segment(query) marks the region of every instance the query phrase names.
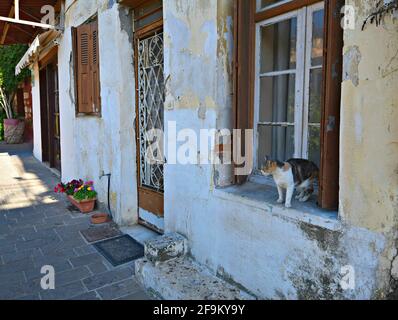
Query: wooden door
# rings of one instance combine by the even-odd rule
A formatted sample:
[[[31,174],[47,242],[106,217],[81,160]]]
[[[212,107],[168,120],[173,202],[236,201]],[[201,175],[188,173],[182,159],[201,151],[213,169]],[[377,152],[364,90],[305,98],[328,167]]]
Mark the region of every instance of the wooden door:
[[[57,62],[53,62],[47,66],[48,93],[49,109],[49,121],[50,127],[49,131],[50,149],[50,166],[61,172],[61,163],[60,126],[59,98],[58,73],[58,66]]]
[[[40,72],[40,89],[41,111],[41,121],[42,143],[42,158],[43,162],[48,162],[51,168],[54,168],[61,172],[61,155],[60,132],[59,94],[58,77],[58,66],[55,58],[53,61],[44,66]]]

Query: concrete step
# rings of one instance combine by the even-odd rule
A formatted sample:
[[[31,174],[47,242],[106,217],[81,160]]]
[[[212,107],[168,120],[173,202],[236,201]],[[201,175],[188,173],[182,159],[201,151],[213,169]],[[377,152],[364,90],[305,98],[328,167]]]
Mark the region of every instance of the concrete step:
[[[247,293],[233,286],[221,279],[213,275],[205,268],[199,265],[191,259],[185,256],[177,258],[160,263],[155,264],[146,258],[136,261],[135,267],[137,279],[144,288],[158,296],[159,298],[167,300],[254,300],[255,298]]]
[[[187,240],[182,236],[176,233],[170,233],[163,236],[155,238],[149,241],[145,242],[145,257],[150,261],[155,264],[161,263],[167,261],[181,257],[185,256],[188,251],[188,247]]]

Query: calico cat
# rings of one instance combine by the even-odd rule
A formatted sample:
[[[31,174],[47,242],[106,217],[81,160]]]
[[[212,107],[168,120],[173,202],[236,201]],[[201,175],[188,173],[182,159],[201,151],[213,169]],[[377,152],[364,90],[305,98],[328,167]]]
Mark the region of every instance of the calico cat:
[[[283,191],[287,189],[285,205],[287,208],[291,208],[291,201],[296,188],[298,192],[296,199],[302,202],[307,202],[314,192],[314,183],[319,175],[319,170],[316,164],[310,161],[302,159],[291,159],[285,162],[266,160],[265,163],[260,170],[263,175],[267,176],[272,175],[278,189],[279,196],[278,203],[284,203],[284,198]]]

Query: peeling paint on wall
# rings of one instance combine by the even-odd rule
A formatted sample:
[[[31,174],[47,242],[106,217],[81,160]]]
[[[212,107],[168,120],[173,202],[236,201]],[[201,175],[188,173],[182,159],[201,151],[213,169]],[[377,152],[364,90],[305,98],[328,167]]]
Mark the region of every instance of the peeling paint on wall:
[[[358,47],[357,46],[353,46],[353,47],[348,48],[347,52],[344,54],[343,65],[343,81],[352,81],[352,82],[354,86],[358,86],[359,82],[359,64],[361,60],[361,54]]]

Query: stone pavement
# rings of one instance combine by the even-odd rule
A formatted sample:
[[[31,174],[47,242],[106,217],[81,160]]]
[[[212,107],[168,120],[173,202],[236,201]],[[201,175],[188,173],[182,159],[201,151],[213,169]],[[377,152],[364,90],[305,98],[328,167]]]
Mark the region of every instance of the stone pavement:
[[[115,299],[140,300],[149,298],[136,282],[134,275],[134,262],[115,268],[111,265],[90,245],[84,240],[79,231],[90,227],[89,217],[76,212],[68,211],[68,205],[63,195],[55,195],[53,189],[60,179],[31,156],[31,145],[9,146],[0,143],[0,300],[10,299],[41,300],[69,299],[76,300],[111,300]],[[55,267],[55,290],[46,291],[41,289],[40,282],[42,276],[41,269],[45,264]]]

